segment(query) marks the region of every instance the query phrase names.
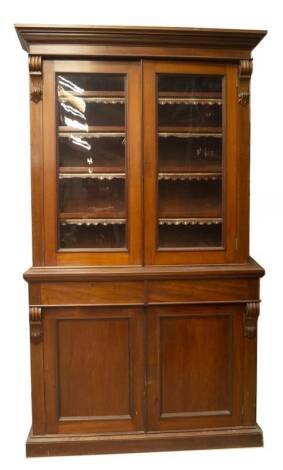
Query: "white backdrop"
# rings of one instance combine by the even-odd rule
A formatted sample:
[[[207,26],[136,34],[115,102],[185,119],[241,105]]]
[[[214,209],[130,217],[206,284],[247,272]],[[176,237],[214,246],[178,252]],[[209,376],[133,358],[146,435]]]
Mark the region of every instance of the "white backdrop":
[[[1,61],[0,88],[1,146],[0,184],[1,224],[1,307],[0,350],[1,366],[0,409],[0,463],[3,468],[26,469],[45,469],[52,465],[54,470],[75,469],[84,464],[84,469],[96,468],[103,469],[139,469],[151,467],[176,468],[203,467],[212,470],[247,468],[265,469],[272,462],[272,470],[283,469],[283,463],[281,430],[283,385],[282,362],[282,330],[283,326],[282,295],[282,277],[283,211],[283,119],[282,80],[283,76],[282,55],[282,17],[279,0],[255,1],[200,0],[144,1],[108,0],[104,1],[84,0],[77,2],[63,0],[23,1],[10,0],[1,4],[0,27]],[[30,403],[28,310],[27,286],[22,279],[22,272],[31,265],[30,174],[29,157],[29,112],[27,54],[22,50],[13,27],[15,22],[24,23],[183,26],[228,28],[269,29],[269,34],[254,52],[254,70],[252,78],[251,193],[251,255],[265,267],[267,273],[262,282],[262,303],[259,323],[258,380],[258,422],[264,430],[265,444],[264,449],[250,449],[182,452],[53,458],[25,459],[25,441],[30,425],[31,408]]]

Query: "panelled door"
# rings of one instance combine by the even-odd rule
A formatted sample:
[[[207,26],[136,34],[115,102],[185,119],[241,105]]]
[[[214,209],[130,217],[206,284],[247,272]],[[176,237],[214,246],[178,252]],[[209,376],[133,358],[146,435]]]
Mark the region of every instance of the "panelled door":
[[[140,64],[136,62],[113,62],[78,60],[71,61],[65,60],[58,61],[46,60],[44,66],[43,118],[44,126],[44,197],[45,261],[46,265],[61,264],[110,265],[141,264],[142,249],[141,188],[141,95]]]
[[[103,432],[129,432],[143,430],[172,430],[234,426],[241,425],[243,342],[243,321],[244,307],[238,304],[214,305],[203,305],[185,306],[151,306],[146,308],[147,326],[145,330],[143,307],[47,307],[44,317],[44,356],[46,415],[46,433]]]
[[[236,426],[241,424],[242,382],[241,378],[243,337],[242,332],[243,306],[228,304],[227,305],[163,306],[148,307],[147,320],[148,345],[147,356],[148,365],[147,372],[147,424],[149,430],[174,430],[195,428]]]
[[[219,64],[191,62],[146,61],[143,68],[144,78],[143,102],[144,106],[144,154],[145,260],[146,264],[174,264],[228,262],[234,260],[237,247],[236,176],[237,101],[236,88],[236,66],[229,64]]]
[[[141,308],[125,307],[65,307],[47,308],[44,315],[44,346],[45,369],[46,433],[118,432],[135,431],[143,429],[144,369],[144,343],[143,316]]]

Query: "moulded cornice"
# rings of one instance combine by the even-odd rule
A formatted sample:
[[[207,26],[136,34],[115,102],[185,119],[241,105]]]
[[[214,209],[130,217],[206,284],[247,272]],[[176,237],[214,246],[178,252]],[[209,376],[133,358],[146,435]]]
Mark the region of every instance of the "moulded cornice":
[[[24,51],[30,52],[30,46],[34,45],[47,44],[53,45],[57,44],[96,45],[125,45],[140,46],[195,47],[203,47],[231,49],[239,49],[251,51],[262,39],[268,31],[262,30],[209,29],[201,28],[143,27],[104,26],[70,25],[48,25],[16,24],[15,27]]]

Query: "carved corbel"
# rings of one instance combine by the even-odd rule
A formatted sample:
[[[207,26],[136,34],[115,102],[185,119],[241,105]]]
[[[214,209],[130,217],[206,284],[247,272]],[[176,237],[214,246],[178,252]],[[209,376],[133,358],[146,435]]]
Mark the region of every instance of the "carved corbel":
[[[42,99],[42,60],[41,56],[31,55],[29,57],[29,62],[30,84],[30,96],[32,102],[37,103]]]
[[[238,98],[238,103],[242,105],[246,105],[249,104],[250,94],[249,88],[250,84],[250,80],[253,68],[253,64],[252,59],[243,59],[245,60],[240,60],[239,67],[238,77],[239,81]]]
[[[244,331],[245,337],[249,338],[250,339],[256,339],[257,333],[257,322],[259,314],[259,302],[250,302],[246,304],[245,320],[244,327]]]
[[[42,338],[42,311],[41,307],[30,307],[29,310],[30,331],[30,336],[31,342],[36,343],[40,342]]]

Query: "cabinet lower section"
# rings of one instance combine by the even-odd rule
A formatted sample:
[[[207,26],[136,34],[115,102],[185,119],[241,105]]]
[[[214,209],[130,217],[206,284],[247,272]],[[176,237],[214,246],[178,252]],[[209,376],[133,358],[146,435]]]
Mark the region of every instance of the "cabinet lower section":
[[[262,433],[256,422],[256,347],[258,306],[258,280],[242,279],[235,282],[235,297],[233,297],[233,280],[224,280],[221,290],[221,280],[212,281],[219,290],[209,290],[207,280],[180,284],[166,281],[146,286],[149,293],[155,289],[157,302],[140,305],[123,303],[95,304],[67,304],[68,300],[89,295],[88,286],[107,301],[104,292],[111,292],[111,283],[81,282],[35,283],[30,288],[31,295],[49,302],[30,307],[33,428],[27,443],[28,456],[94,453],[213,448],[262,445]],[[131,297],[131,290],[121,282],[120,292],[114,284],[114,300],[119,295]],[[182,298],[199,296],[199,300],[178,302],[174,299],[182,287]],[[140,283],[132,292],[135,297],[142,289]],[[204,301],[205,288],[210,300]],[[163,302],[165,296],[175,300]]]

